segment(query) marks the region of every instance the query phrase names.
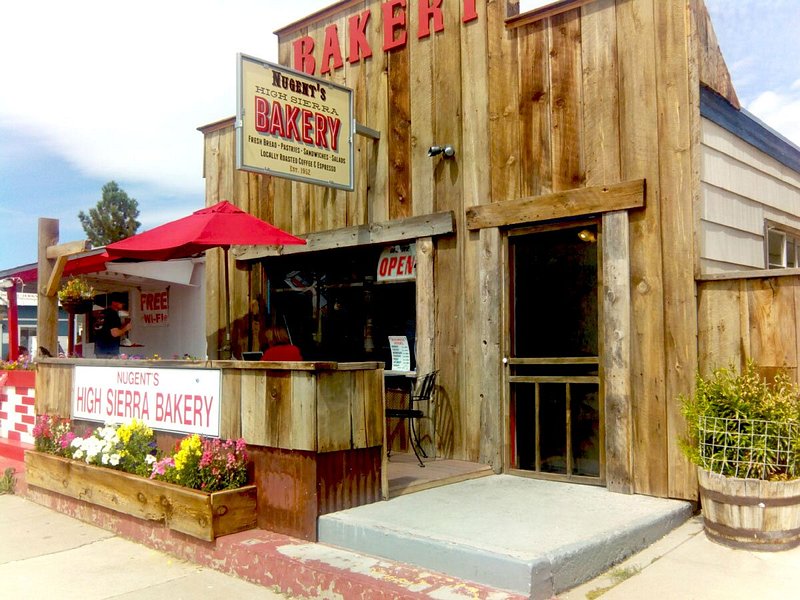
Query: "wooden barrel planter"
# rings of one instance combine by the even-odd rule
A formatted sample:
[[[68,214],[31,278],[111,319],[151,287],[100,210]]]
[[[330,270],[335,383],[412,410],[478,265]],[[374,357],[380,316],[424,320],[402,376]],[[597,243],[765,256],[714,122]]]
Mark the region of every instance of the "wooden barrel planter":
[[[768,481],[728,477],[698,469],[699,488],[705,529],[707,536],[714,541],[730,547],[761,551],[778,551],[791,549],[800,545],[800,479],[785,481]]]

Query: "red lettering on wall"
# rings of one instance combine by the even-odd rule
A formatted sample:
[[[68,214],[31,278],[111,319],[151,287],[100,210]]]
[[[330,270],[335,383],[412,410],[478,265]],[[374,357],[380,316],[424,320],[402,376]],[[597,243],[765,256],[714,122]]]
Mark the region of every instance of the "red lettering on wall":
[[[433,19],[434,25],[434,32],[441,32],[444,28],[444,18],[441,10],[442,0],[419,0],[418,10],[419,18],[418,38],[421,39],[430,35],[430,20]]]
[[[338,29],[335,23],[325,28],[325,38],[321,63],[322,62],[321,73],[325,74],[331,71],[330,63],[332,57],[333,60],[333,68],[338,69],[342,67],[343,63],[338,36]]]
[[[463,5],[463,11],[462,22],[467,23],[478,18],[478,14],[476,8],[476,0],[464,0]]]
[[[383,50],[386,51],[406,45],[407,36],[405,28],[406,24],[406,0],[388,0],[382,5],[383,19],[383,27],[384,37]],[[399,37],[395,38],[395,29],[400,29]],[[396,15],[395,12],[396,8],[400,9]]]
[[[353,63],[359,61],[360,59],[370,57],[372,53],[366,34],[366,29],[371,13],[370,9],[363,12],[363,13],[351,16],[348,22],[349,52],[348,57],[348,62]]]
[[[294,69],[298,71],[313,75],[316,68],[316,63],[313,54],[315,43],[313,39],[308,35],[293,42],[294,54]]]
[[[408,20],[407,15],[408,0],[385,0],[381,6],[383,40],[382,51],[387,52],[406,45]],[[373,55],[367,27],[371,16],[371,10],[367,9],[348,18],[348,62],[354,63]],[[418,0],[418,29],[415,33],[419,39],[431,36],[431,27],[435,34],[444,31],[443,0]],[[324,28],[325,35],[321,58],[321,73],[327,73],[342,68],[343,63],[337,25],[332,23]],[[293,55],[293,65],[295,70],[311,75],[315,75],[317,62],[314,56],[315,40],[310,36],[304,36],[292,41]],[[462,0],[461,22],[465,24],[479,19],[476,0]]]

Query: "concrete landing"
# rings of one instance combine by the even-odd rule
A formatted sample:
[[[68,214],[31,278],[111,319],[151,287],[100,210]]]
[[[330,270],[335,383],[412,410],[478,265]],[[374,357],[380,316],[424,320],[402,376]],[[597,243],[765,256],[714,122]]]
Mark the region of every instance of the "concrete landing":
[[[687,520],[692,515],[692,505],[687,502],[608,492],[605,488],[538,480],[507,475],[495,475],[435,488],[377,503],[322,516],[318,522],[319,542],[384,558],[408,563],[474,582],[523,594],[536,600],[546,599],[592,578],[654,542]]]

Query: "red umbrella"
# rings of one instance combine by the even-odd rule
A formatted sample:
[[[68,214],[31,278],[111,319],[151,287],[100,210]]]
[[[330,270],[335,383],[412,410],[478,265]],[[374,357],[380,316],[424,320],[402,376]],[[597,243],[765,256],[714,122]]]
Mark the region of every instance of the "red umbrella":
[[[214,205],[194,212],[188,216],[165,224],[106,246],[106,251],[111,259],[126,258],[161,261],[192,256],[211,248],[222,248],[224,252],[226,299],[226,344],[230,349],[230,324],[228,260],[228,250],[231,245],[299,245],[307,242],[253,216],[224,200]]]

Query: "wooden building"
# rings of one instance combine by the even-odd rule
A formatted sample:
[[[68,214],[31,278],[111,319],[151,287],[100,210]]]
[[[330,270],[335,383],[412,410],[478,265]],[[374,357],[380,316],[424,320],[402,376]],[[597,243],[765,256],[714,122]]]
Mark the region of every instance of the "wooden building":
[[[235,118],[204,126],[206,204],[225,199],[309,242],[304,248],[238,248],[232,255],[233,353],[259,349],[259,332],[271,318],[289,322],[305,353],[321,360],[385,360],[385,339],[411,324],[417,373],[438,370],[437,396],[423,431],[430,455],[490,464],[496,471],[599,484],[614,491],[696,499],[695,474],[676,444],[684,430],[678,395],[691,392],[700,355],[726,358],[698,347],[713,340],[718,316],[709,308],[699,326],[698,291],[702,279],[749,269],[798,266],[795,239],[800,239],[800,151],[741,110],[702,0],[565,0],[520,7],[517,0],[344,0],[278,31],[281,64],[354,89],[355,122],[379,136],[355,136],[355,191],[349,192],[236,169]],[[373,276],[382,249],[407,244],[416,253],[416,277],[411,283],[378,285]],[[206,306],[209,347],[216,347],[224,319],[222,253],[208,253]],[[454,156],[428,150],[452,146]]]

